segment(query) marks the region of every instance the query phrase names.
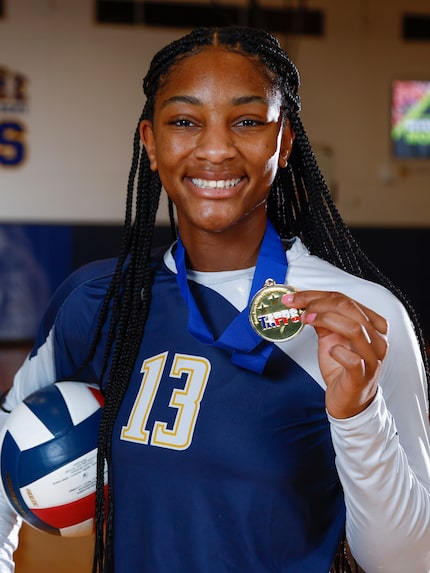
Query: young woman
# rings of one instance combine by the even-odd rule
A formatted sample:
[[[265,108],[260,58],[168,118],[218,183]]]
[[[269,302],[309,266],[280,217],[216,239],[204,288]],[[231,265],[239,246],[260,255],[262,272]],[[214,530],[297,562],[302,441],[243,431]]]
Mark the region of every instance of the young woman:
[[[334,206],[299,118],[298,72],[273,36],[261,31],[243,28],[198,29],[157,53],[144,82],[146,104],[136,130],[122,246],[118,261],[97,262],[78,271],[57,291],[31,355],[20,370],[2,408],[7,411],[37,387],[62,379],[97,381],[104,390],[106,399],[99,439],[97,527],[94,571],[168,573],[323,573],[354,570],[355,564],[345,558],[345,535],[354,558],[367,573],[430,572],[430,455],[425,351],[418,324],[408,304],[361,252]],[[153,230],[162,185],[171,200],[172,228],[179,237],[163,254],[151,255]],[[0,571],[11,572],[15,520],[2,509],[3,559]],[[109,496],[105,505],[102,486],[105,461],[109,472]]]

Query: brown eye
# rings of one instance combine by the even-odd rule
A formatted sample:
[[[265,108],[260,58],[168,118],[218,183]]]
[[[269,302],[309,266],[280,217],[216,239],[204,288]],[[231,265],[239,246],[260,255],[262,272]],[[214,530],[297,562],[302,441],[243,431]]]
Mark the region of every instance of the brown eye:
[[[262,123],[264,122],[251,119],[244,119],[237,123],[236,125],[240,127],[254,127],[259,126],[264,124]]]
[[[171,125],[173,125],[179,127],[187,127],[195,125],[190,120],[184,119],[177,119],[179,120],[174,120],[168,123]]]

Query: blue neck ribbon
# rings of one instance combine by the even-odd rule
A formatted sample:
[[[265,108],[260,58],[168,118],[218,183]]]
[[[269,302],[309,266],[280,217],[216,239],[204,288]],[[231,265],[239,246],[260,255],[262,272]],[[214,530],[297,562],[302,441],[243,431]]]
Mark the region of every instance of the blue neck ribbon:
[[[273,343],[263,340],[252,327],[249,320],[249,306],[254,296],[264,285],[265,281],[269,278],[273,279],[276,283],[284,284],[288,266],[285,250],[281,240],[270,221],[268,221],[258,257],[256,267],[246,308],[235,317],[220,336],[216,339],[210,330],[191,292],[188,284],[185,257],[185,250],[179,235],[175,255],[175,260],[177,271],[177,280],[180,291],[188,307],[189,312],[188,321],[188,329],[191,334],[202,343],[225,349],[231,352],[231,362],[238,366],[261,374],[273,349]]]

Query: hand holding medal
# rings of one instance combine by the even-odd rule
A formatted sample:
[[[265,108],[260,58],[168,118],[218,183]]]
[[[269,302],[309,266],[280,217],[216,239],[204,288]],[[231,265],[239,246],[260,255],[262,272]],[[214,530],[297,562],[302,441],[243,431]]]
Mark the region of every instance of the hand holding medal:
[[[320,291],[303,291],[283,294],[282,301],[287,307],[302,308],[301,323],[313,325],[318,337],[318,359],[321,372],[327,385],[326,398],[326,406],[329,413],[335,418],[346,418],[356,415],[368,406],[376,394],[379,370],[388,348],[386,337],[388,326],[386,320],[374,311],[340,293]]]

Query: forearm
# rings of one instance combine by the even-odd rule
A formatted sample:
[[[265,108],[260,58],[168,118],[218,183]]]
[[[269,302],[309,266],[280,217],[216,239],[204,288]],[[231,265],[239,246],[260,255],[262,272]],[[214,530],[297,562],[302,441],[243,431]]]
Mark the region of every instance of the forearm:
[[[18,544],[18,535],[21,524],[21,520],[11,508],[5,499],[2,487],[0,487],[0,573],[12,573],[14,569],[13,554]],[[1,411],[0,414],[0,428],[7,418],[7,414]]]
[[[13,554],[17,547],[18,543],[18,536],[21,524],[21,520],[11,509],[5,500],[2,492],[0,489],[0,573],[10,573],[14,571],[14,567]]]
[[[349,420],[337,420],[330,418],[338,471],[344,489],[347,514],[347,535],[353,554],[365,571],[383,573],[428,573],[430,569],[430,496],[427,484],[420,483],[410,466],[406,455],[399,441],[394,421],[387,410],[380,391],[375,400],[367,410]],[[428,444],[423,444],[423,457],[428,460]]]

